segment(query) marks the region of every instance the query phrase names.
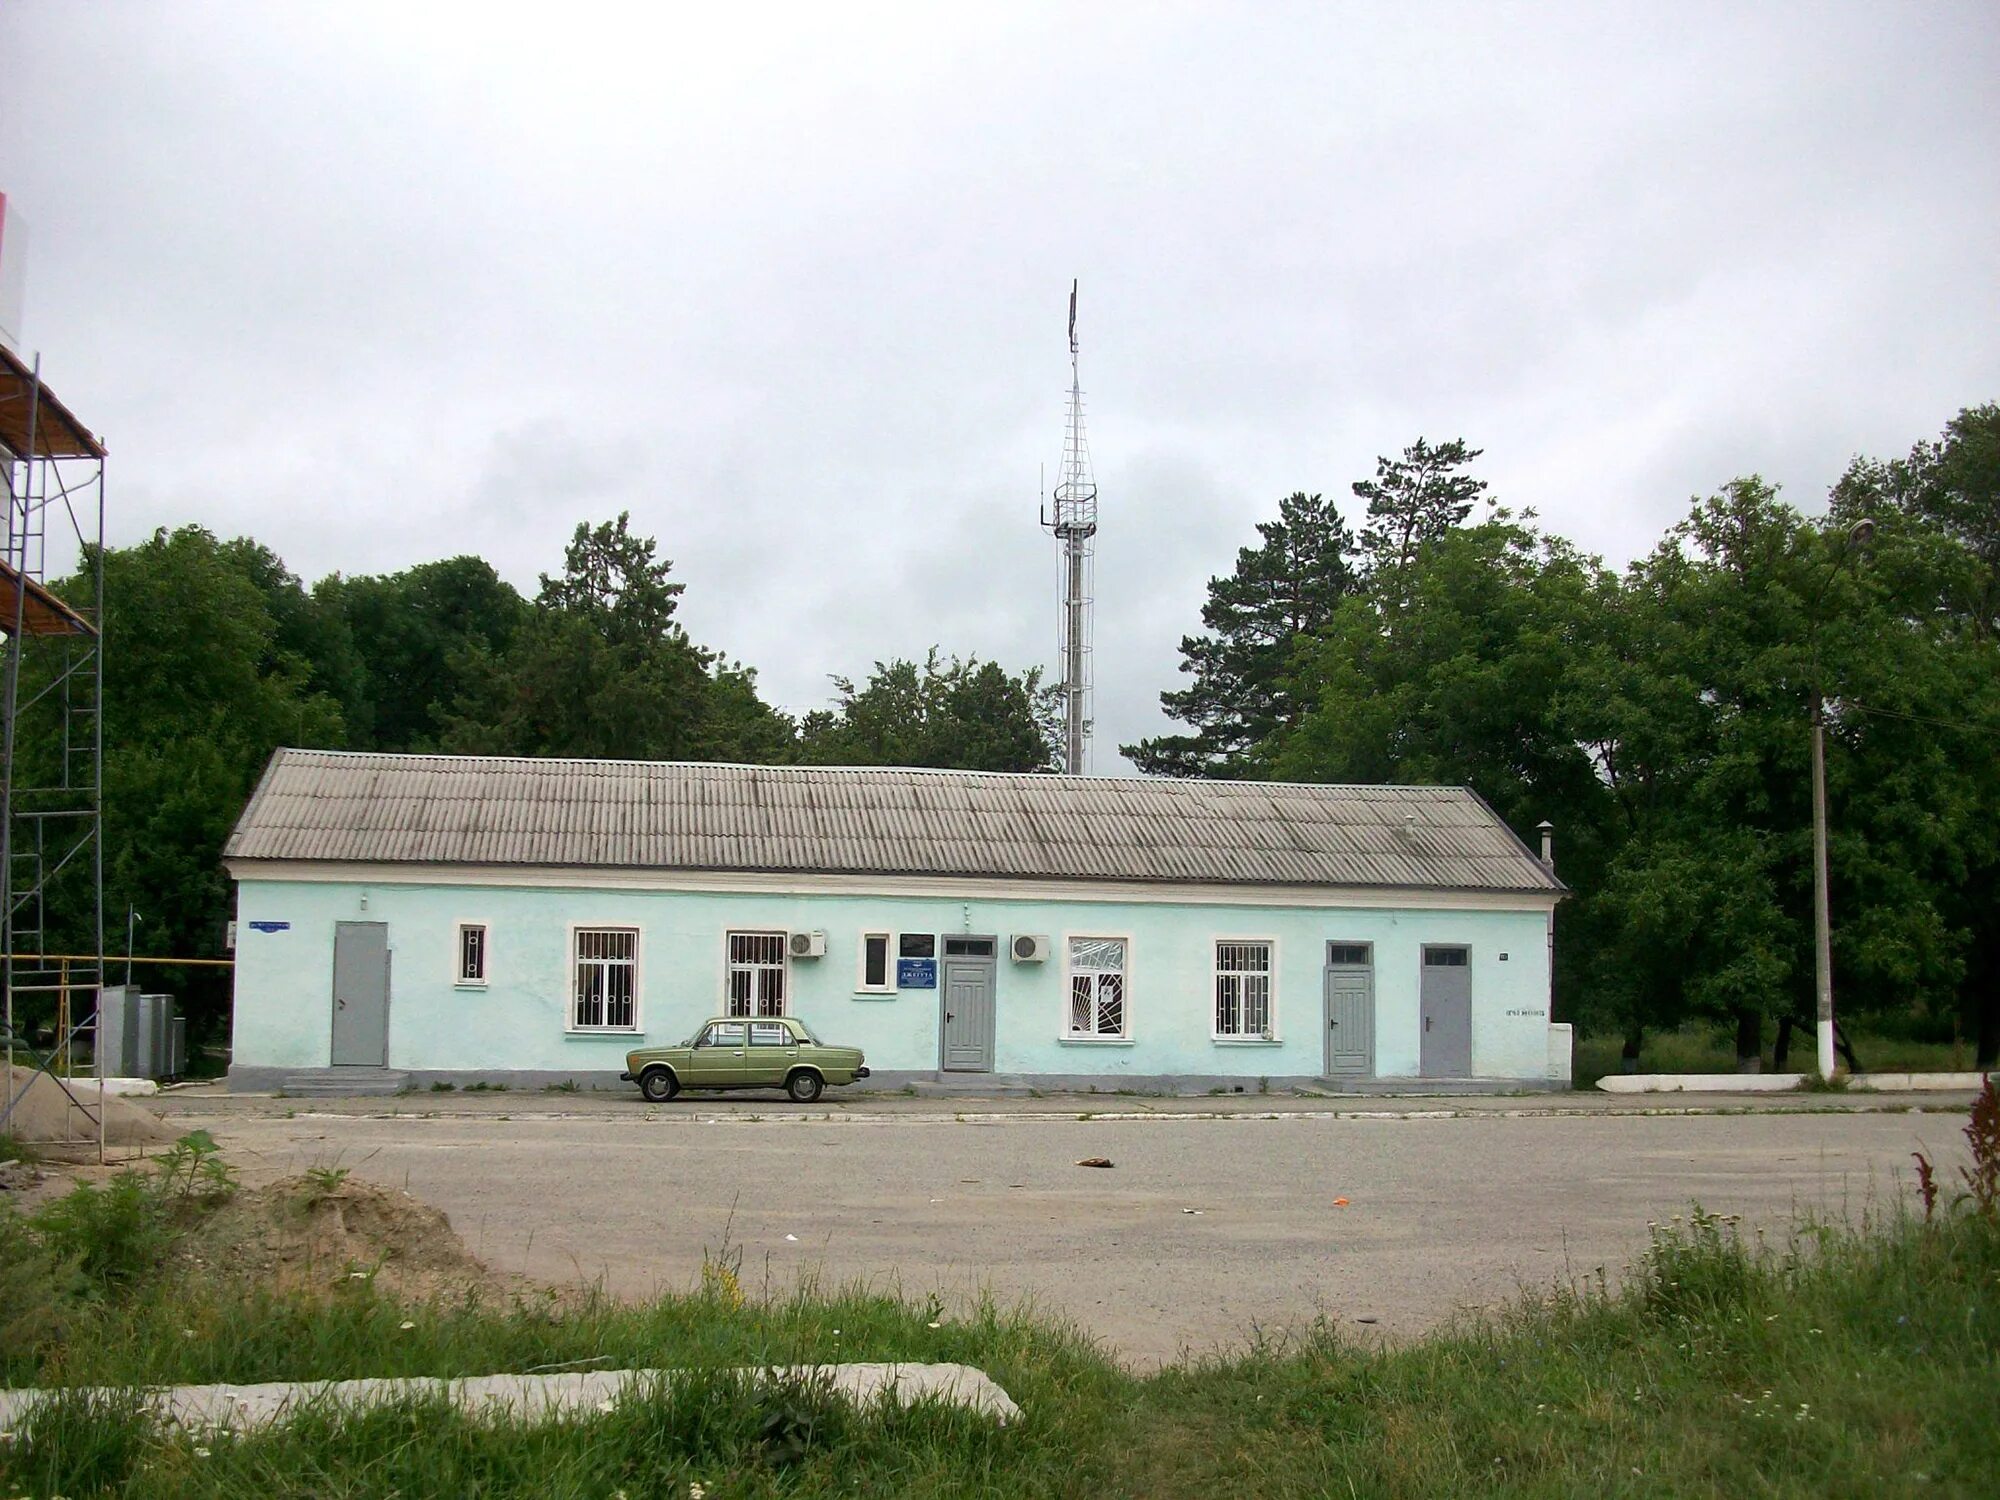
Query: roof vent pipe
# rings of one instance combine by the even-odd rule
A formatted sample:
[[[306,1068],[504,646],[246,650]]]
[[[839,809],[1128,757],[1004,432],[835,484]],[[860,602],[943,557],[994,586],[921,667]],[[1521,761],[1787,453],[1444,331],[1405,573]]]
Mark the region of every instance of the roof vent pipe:
[[[1552,838],[1555,826],[1546,819],[1537,825],[1540,834],[1541,850],[1540,859],[1553,872]]]

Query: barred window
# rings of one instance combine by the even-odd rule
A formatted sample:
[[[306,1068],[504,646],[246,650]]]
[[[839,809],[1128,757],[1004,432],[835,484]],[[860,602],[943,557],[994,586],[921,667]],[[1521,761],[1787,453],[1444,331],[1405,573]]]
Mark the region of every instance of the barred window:
[[[1126,943],[1122,939],[1075,938],[1069,939],[1070,1004],[1067,1033],[1074,1037],[1124,1037],[1126,1029]]]
[[[1215,1034],[1219,1037],[1267,1037],[1272,1035],[1271,995],[1271,944],[1267,942],[1219,941],[1215,944]]]
[[[786,933],[731,932],[727,933],[727,990],[724,1013],[731,1016],[779,1016],[785,1014]]]
[[[486,924],[462,923],[457,927],[457,958],[456,983],[463,985],[484,985],[487,979],[488,931]]]
[[[625,928],[578,928],[574,938],[574,966],[573,1025],[576,1029],[636,1030],[636,976],[638,931]]]

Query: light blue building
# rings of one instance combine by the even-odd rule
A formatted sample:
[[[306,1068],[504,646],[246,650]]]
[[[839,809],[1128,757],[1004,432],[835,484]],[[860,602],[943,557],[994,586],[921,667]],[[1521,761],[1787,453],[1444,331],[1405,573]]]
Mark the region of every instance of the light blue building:
[[[383,1087],[440,1080],[615,1085],[629,1047],[681,1041],[712,1014],[797,1014],[826,1039],[865,1048],[876,1087],[940,1078],[1176,1089],[1427,1078],[1566,1084],[1569,1028],[1550,1024],[1551,916],[1565,888],[1482,801],[1464,788],[1255,784],[945,772],[279,751],[224,851],[238,890],[232,1087]]]

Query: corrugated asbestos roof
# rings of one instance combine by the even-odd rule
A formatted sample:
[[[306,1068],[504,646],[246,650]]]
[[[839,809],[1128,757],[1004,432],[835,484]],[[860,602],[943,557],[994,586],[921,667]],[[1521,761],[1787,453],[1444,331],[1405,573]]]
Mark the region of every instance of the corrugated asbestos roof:
[[[1355,886],[1561,892],[1564,888],[1476,794],[1453,787],[1341,786],[973,773],[893,768],[831,768],[350,753],[280,749],[224,849],[229,859],[463,864]]]

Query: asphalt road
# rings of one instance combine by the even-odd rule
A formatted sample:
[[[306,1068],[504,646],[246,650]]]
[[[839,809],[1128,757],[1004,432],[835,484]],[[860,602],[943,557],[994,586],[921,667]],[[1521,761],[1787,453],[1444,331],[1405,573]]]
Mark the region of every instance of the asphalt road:
[[[983,1291],[1073,1320],[1137,1366],[1246,1342],[1253,1327],[1282,1331],[1324,1315],[1360,1334],[1415,1335],[1464,1308],[1497,1305],[1525,1286],[1619,1270],[1644,1247],[1647,1221],[1685,1211],[1692,1199],[1780,1236],[1799,1210],[1854,1214],[1907,1192],[1911,1150],[1962,1161],[1963,1113],[1815,1113],[1338,1119],[1324,1113],[1104,1120],[1038,1113],[849,1113],[832,1118],[680,1109],[516,1118],[197,1115],[198,1105],[178,1114],[212,1129],[249,1181],[334,1164],[442,1207],[471,1248],[496,1269],[551,1281],[602,1279],[615,1294],[634,1297],[695,1284],[705,1251],[740,1248],[746,1290],[788,1288],[802,1271],[919,1296],[937,1289],[958,1309]],[[1112,1160],[1109,1170],[1075,1165],[1088,1156]]]

